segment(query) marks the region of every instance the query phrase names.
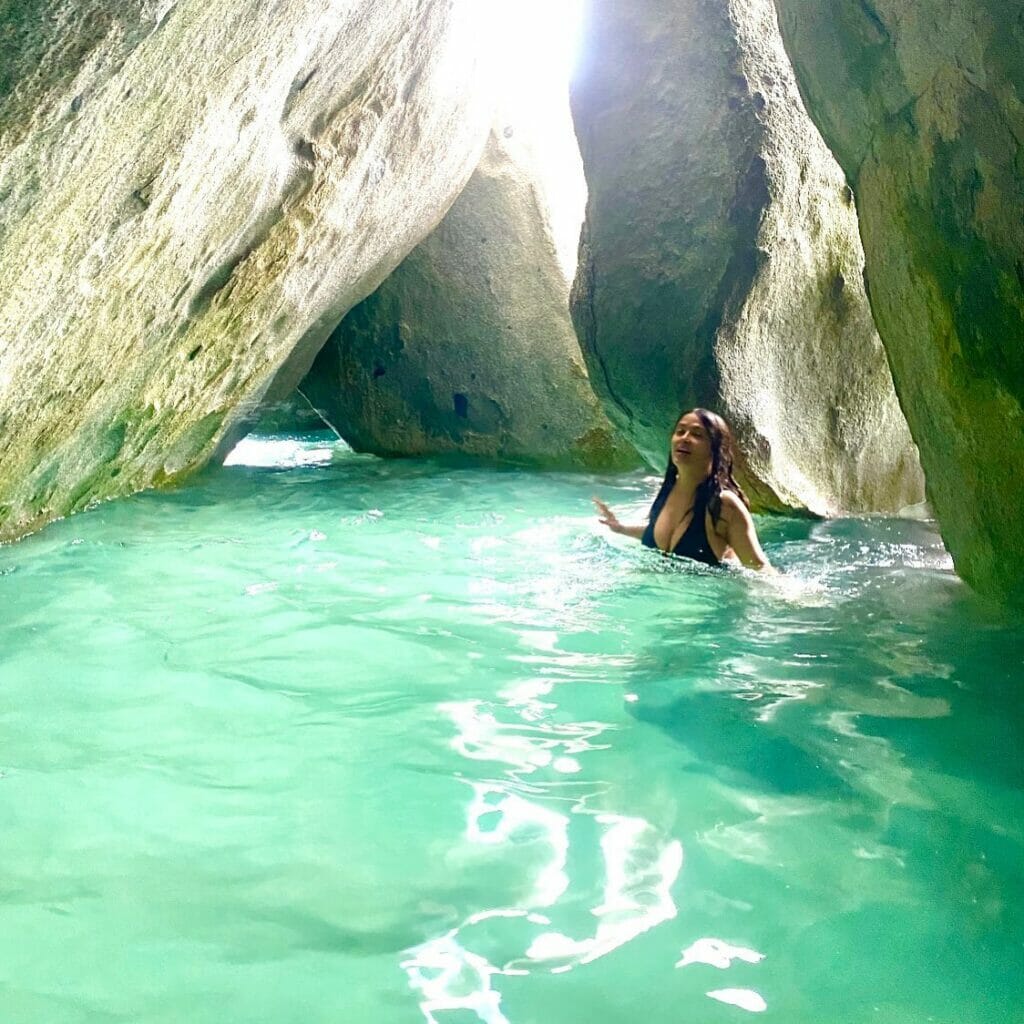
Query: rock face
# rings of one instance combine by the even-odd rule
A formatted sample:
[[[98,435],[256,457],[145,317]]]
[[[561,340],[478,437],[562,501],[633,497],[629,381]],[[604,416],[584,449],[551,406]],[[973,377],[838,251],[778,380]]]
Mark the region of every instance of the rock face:
[[[929,496],[959,573],[981,590],[1024,605],[1024,532],[1018,518],[1024,503],[1024,73],[1024,17],[1020,5],[999,0],[941,0],[925,5],[896,0],[861,2],[778,0],[781,23],[810,111],[842,165],[858,198],[873,312],[889,356],[897,389],[927,472]]]
[[[486,49],[493,38],[477,0],[357,0],[340,6],[327,0],[241,1],[227,8],[197,0],[122,3],[48,0],[5,10],[0,28],[0,444],[0,539],[10,538],[94,500],[178,478],[203,464],[263,402],[290,392],[345,311],[367,295],[440,220],[476,165],[495,109]]]
[[[591,390],[570,317],[568,297],[586,190],[565,97],[557,118],[562,132],[544,132],[548,146],[536,145],[534,118],[500,117],[491,133],[481,163],[437,230],[420,244],[376,292],[348,314],[324,348],[300,389],[356,449],[389,455],[459,453],[567,467],[620,468],[639,464],[639,456],[619,439]],[[567,205],[553,202],[551,172],[574,172],[579,187]],[[570,252],[559,254],[555,236],[564,236],[570,228]]]
[[[721,410],[736,428],[744,458],[744,480],[761,506],[806,507],[817,512],[894,510],[922,499],[923,483],[916,453],[898,404],[862,286],[862,259],[852,196],[836,164],[803,109],[770,0],[645,0],[631,4],[590,0],[585,64],[573,92],[573,107],[590,193],[572,310],[592,378],[612,417],[651,460],[665,463],[669,430],[680,410],[700,404]]]

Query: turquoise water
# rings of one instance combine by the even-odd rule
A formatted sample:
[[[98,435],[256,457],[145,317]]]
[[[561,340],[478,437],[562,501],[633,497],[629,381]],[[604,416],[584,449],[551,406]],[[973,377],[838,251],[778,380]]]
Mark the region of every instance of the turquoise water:
[[[78,1022],[558,1024],[589,1022],[994,1022],[1023,1021],[1024,629],[985,605],[957,581],[932,524],[918,521],[759,522],[766,549],[787,575],[778,581],[678,564],[600,531],[588,502],[594,491],[640,518],[651,484],[639,477],[595,478],[358,457],[314,438],[245,443],[240,460],[183,491],[106,504],[0,551],[0,1004],[4,1024],[74,1024]]]

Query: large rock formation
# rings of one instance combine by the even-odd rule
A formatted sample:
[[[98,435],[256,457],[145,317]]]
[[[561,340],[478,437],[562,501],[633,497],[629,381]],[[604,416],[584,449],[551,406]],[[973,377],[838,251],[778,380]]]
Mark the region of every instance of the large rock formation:
[[[48,1],[5,8],[0,29],[0,531],[7,539],[92,500],[179,478],[204,462],[265,399],[289,392],[347,309],[366,296],[439,221],[477,163],[495,107],[488,80],[489,13],[475,0],[354,0],[341,6],[328,0],[240,1],[227,8],[200,0]]]
[[[720,409],[737,427],[745,460],[745,481],[763,506],[805,506],[817,512],[892,510],[921,499],[924,483],[862,288],[862,257],[852,196],[838,167],[805,113],[782,45],[771,0],[644,0],[636,3],[590,0],[585,63],[573,92],[573,108],[590,191],[573,311],[592,377],[613,418],[651,459],[664,463],[670,426],[681,409],[698,404]]]
[[[782,26],[811,113],[846,172],[859,204],[873,311],[888,352],[896,386],[926,469],[929,495],[959,573],[980,589],[1024,605],[1024,532],[1018,518],[1024,506],[1024,90],[1024,12],[1019,4],[993,0],[939,0],[925,5],[896,0],[862,2],[777,0]]]
[[[619,468],[640,463],[636,453],[618,438],[590,387],[569,312],[569,291],[585,195],[580,161],[564,92],[547,97],[546,110],[517,104],[496,121],[479,167],[441,224],[372,295],[349,313],[318,357],[301,390],[356,449],[383,454],[429,454],[455,452],[568,467]]]

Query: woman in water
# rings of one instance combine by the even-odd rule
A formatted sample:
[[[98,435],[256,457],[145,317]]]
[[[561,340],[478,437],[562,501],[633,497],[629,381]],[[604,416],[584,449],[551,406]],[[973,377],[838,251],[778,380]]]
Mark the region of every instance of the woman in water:
[[[759,543],[746,496],[733,477],[733,441],[730,429],[724,420],[713,412],[698,408],[682,415],[677,422],[671,437],[670,460],[662,485],[652,505],[646,526],[629,526],[622,523],[605,503],[595,498],[601,522],[614,532],[639,539],[646,546],[714,565],[739,562],[748,568],[774,572]]]

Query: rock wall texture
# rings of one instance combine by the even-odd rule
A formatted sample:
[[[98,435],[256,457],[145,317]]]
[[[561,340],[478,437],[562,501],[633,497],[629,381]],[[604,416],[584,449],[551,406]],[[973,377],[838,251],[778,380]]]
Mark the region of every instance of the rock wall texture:
[[[492,38],[477,0],[356,0],[342,5],[325,0],[240,0],[228,8],[198,0],[130,1],[44,0],[0,7],[0,539],[10,538],[94,500],[181,478],[226,446],[261,403],[290,392],[347,309],[366,296],[439,221],[477,164],[494,111],[487,50]]]
[[[846,172],[859,204],[872,308],[887,349],[896,386],[927,472],[929,497],[960,575],[983,591],[1024,605],[1024,532],[1018,519],[1024,506],[1024,30],[1024,7],[999,0],[938,0],[924,5],[895,0],[864,0],[860,2],[777,0],[781,24],[809,109]]]
[[[762,507],[805,507],[819,513],[894,510],[922,499],[923,482],[914,446],[900,410],[862,286],[862,257],[852,196],[839,168],[805,112],[782,44],[771,0],[646,0],[630,4],[590,0],[584,65],[573,91],[573,110],[590,192],[572,310],[594,384],[614,420],[653,462],[665,463],[669,430],[680,410],[700,404],[721,410],[737,430],[745,464],[743,478]]]
[[[586,194],[566,98],[551,98],[552,110],[498,118],[480,164],[438,229],[415,249],[375,293],[350,312],[319,355],[301,389],[355,449],[389,455],[461,453],[564,467],[624,468],[641,462],[607,420],[590,386],[569,313],[570,270],[561,261],[552,222],[568,216],[577,238]],[[558,206],[552,175],[562,176],[574,171],[580,185],[574,209]],[[545,145],[536,145],[537,117],[549,123],[554,113],[562,132],[543,132]]]

